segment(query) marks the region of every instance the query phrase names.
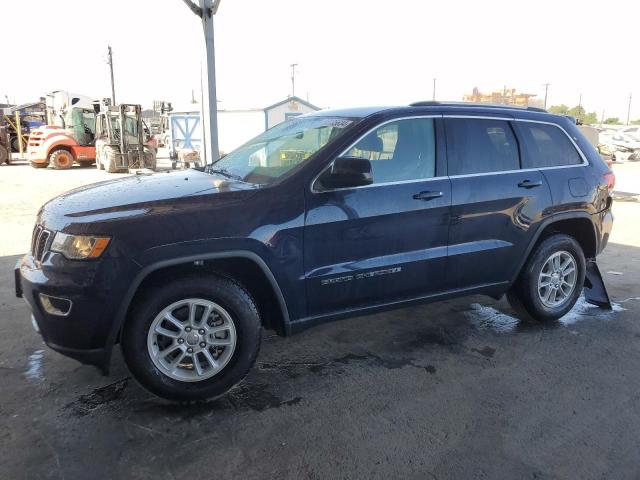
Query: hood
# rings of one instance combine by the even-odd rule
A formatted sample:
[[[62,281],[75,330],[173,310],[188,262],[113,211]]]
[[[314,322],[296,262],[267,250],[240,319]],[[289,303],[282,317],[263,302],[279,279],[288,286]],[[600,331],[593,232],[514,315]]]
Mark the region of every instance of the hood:
[[[258,189],[255,185],[231,180],[225,177],[208,174],[197,170],[181,171],[148,175],[136,175],[85,186],[72,190],[52,199],[42,207],[40,214],[45,217],[66,217],[66,223],[115,220],[119,218],[151,213],[181,206],[188,208],[206,202],[208,206],[214,201],[213,196],[220,202],[228,201],[232,202],[248,198]]]

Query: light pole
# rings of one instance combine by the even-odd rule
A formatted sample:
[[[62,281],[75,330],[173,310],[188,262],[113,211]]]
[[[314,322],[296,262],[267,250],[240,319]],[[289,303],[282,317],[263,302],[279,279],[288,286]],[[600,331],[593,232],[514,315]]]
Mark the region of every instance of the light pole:
[[[628,105],[627,119],[626,124],[629,125],[630,123],[630,116],[632,99],[632,95],[630,92],[629,96]]]
[[[217,119],[217,106],[215,72],[215,58],[214,37],[213,18],[217,11],[221,0],[199,0],[199,6],[190,0],[183,0],[193,13],[201,18],[205,42],[206,70],[203,76],[203,112],[202,119],[204,152],[204,164],[211,163],[219,159],[219,153]]]
[[[295,75],[296,71],[295,68],[299,65],[296,63],[292,63],[291,65],[290,63],[291,71],[291,75],[292,91],[292,95],[290,96],[294,97],[295,95]]]
[[[116,103],[115,92],[114,80],[113,61],[112,50],[111,46],[108,46],[108,58],[107,62],[110,68],[111,87],[112,93],[112,103],[115,107]]]
[[[436,99],[436,78],[433,78],[433,91],[432,100],[435,101]]]
[[[546,86],[545,87],[544,108],[546,111],[547,107],[548,91],[550,84],[551,83],[546,83],[542,85]]]

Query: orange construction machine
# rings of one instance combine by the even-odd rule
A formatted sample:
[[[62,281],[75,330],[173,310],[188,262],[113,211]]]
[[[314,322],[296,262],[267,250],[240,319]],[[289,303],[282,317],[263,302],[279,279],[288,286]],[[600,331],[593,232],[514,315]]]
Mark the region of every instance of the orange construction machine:
[[[30,132],[27,148],[27,158],[33,168],[44,168],[50,165],[56,169],[68,169],[76,162],[82,165],[90,165],[95,162],[96,152],[94,143],[95,125],[95,115],[92,99],[86,96],[73,94],[65,91],[55,91],[46,95],[47,125],[35,129]]]

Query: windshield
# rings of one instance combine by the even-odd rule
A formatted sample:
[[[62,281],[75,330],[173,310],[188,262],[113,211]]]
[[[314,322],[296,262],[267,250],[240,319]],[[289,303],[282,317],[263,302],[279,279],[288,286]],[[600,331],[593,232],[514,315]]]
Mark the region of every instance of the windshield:
[[[210,173],[219,173],[245,182],[257,184],[268,184],[277,180],[298,165],[303,163],[331,140],[342,134],[345,129],[353,123],[353,119],[334,117],[308,117],[288,121],[274,127],[253,139],[208,167],[206,171]]]

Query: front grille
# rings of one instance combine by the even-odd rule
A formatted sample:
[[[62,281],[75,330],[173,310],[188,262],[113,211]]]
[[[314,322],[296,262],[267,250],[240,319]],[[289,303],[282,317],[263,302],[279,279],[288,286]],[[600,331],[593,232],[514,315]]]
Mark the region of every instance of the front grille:
[[[31,248],[32,254],[35,260],[40,261],[42,260],[47,250],[49,240],[51,235],[50,231],[43,228],[42,226],[38,225],[34,230]]]

